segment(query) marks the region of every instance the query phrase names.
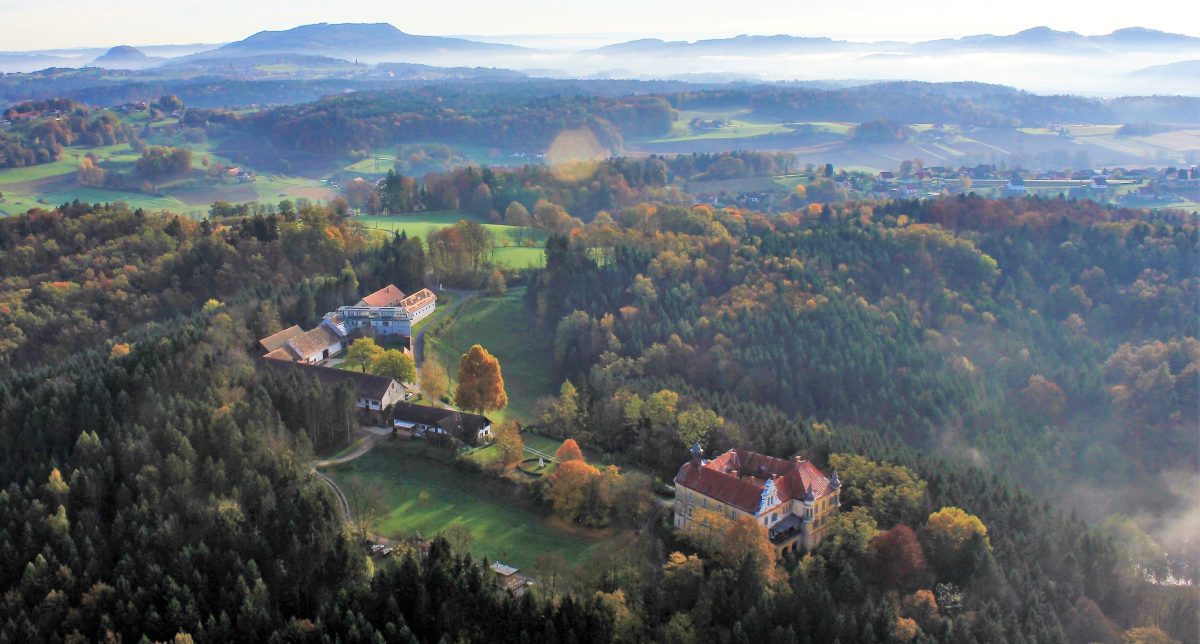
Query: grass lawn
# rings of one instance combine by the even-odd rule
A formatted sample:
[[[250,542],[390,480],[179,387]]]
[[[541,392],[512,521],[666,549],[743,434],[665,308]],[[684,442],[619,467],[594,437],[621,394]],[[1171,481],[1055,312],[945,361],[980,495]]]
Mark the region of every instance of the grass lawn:
[[[499,359],[509,400],[509,407],[497,413],[488,414],[494,421],[512,417],[527,424],[534,419],[534,406],[537,398],[558,393],[552,375],[553,347],[553,331],[538,328],[534,315],[525,308],[523,301],[524,289],[515,289],[501,297],[479,297],[463,305],[454,323],[436,336],[426,335],[426,350],[434,353],[454,378],[460,357],[474,344],[480,344]]]
[[[524,458],[538,458],[538,454],[530,450],[535,449],[545,454],[553,455],[562,444],[561,440],[530,432],[523,432],[522,437],[525,443],[525,449]],[[485,465],[493,464],[498,460],[500,454],[494,443],[490,443],[469,453],[468,458]],[[548,461],[547,466],[541,473],[546,476],[552,472],[557,465]]]
[[[532,267],[540,268],[545,266],[545,252],[543,247],[499,247],[494,249],[493,256],[495,263],[502,266],[518,269]]]
[[[397,447],[377,448],[360,459],[326,470],[342,486],[352,477],[360,476],[365,483],[382,491],[385,510],[372,528],[387,537],[402,537],[418,532],[425,537],[431,537],[454,524],[466,525],[474,537],[472,555],[505,562],[526,569],[543,553],[557,552],[575,567],[589,559],[596,550],[612,542],[564,526],[526,498],[517,486],[499,483],[486,475],[469,472],[427,458],[422,441],[401,441]]]

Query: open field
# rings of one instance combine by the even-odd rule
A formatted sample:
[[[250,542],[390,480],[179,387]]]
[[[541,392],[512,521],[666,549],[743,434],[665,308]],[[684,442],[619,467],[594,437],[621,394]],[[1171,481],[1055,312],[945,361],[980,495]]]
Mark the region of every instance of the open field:
[[[763,117],[747,109],[735,108],[734,109],[713,111],[693,110],[680,111],[678,120],[673,124],[671,132],[667,136],[647,138],[642,143],[652,144],[729,139],[747,139],[792,134],[804,126],[809,126],[813,132],[846,136],[853,124],[821,121],[786,123],[772,117]],[[726,125],[716,129],[705,129],[693,130],[688,123],[695,118],[706,120],[724,120]]]
[[[484,475],[432,460],[424,453],[427,448],[422,441],[401,441],[394,446],[379,448],[352,462],[326,470],[343,488],[352,477],[361,477],[364,483],[382,491],[384,510],[372,528],[387,537],[402,537],[418,532],[425,537],[431,537],[456,524],[467,526],[474,538],[471,550],[474,556],[498,560],[526,569],[543,553],[557,552],[575,567],[587,561],[596,549],[610,543],[603,538],[562,524],[528,500],[518,486],[502,484]]]
[[[749,177],[733,179],[727,179],[704,181],[691,181],[685,186],[685,190],[690,194],[705,193],[721,193],[766,192],[779,189],[777,182],[770,177]]]
[[[539,268],[544,266],[545,262],[544,247],[500,247],[493,250],[493,258],[497,264],[511,268]]]
[[[446,172],[456,167],[472,164],[482,166],[500,166],[521,165],[538,162],[536,158],[516,156],[503,151],[482,146],[457,143],[413,142],[372,149],[367,157],[359,160],[348,160],[341,170],[345,172],[375,177],[384,175],[401,160],[399,171],[406,176],[422,176],[429,172]],[[429,158],[421,159],[421,153],[429,149],[439,154],[444,147],[450,150],[450,159]]]
[[[435,336],[426,335],[426,350],[436,354],[453,379],[460,357],[474,344],[480,344],[499,359],[509,399],[509,407],[498,413],[488,413],[493,419],[514,418],[524,423],[534,420],[534,406],[538,398],[557,393],[552,377],[553,332],[538,328],[534,315],[526,309],[522,300],[525,289],[515,289],[501,297],[479,297],[465,304],[453,324]]]
[[[475,215],[458,211],[391,215],[365,215],[356,217],[354,220],[370,229],[392,232],[403,232],[409,236],[423,239],[430,233],[452,225],[461,220],[478,221],[495,236],[494,258],[497,263],[512,268],[539,267],[544,265],[544,244],[547,234],[543,231],[512,226],[483,223],[483,219]],[[522,245],[525,240],[531,240],[538,245],[531,247]]]

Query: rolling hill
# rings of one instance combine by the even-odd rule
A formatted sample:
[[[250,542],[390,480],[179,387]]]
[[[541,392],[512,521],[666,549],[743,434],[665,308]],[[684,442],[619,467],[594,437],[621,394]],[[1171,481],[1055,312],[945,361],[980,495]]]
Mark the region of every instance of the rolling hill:
[[[375,59],[392,54],[464,54],[515,53],[523,50],[519,47],[454,38],[408,34],[387,23],[362,24],[356,23],[334,24],[318,23],[281,31],[263,31],[246,38],[197,55],[204,58],[234,58],[265,54],[306,54],[348,59]]]
[[[159,65],[168,59],[148,56],[138,49],[130,46],[120,45],[110,49],[104,54],[92,61],[91,66],[107,69],[143,69]]]

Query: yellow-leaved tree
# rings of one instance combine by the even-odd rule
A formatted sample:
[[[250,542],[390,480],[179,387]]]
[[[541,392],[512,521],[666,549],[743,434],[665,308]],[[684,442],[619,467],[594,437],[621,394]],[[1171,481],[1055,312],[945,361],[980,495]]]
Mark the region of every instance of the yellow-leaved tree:
[[[924,531],[925,549],[929,560],[938,572],[940,577],[959,582],[965,581],[980,570],[982,561],[990,555],[990,544],[987,534],[987,528],[979,518],[956,507],[944,507],[929,516]]]
[[[364,374],[384,353],[384,349],[377,344],[372,338],[359,338],[354,341],[346,351],[343,364],[352,368],[358,367]]]
[[[370,371],[375,374],[392,378],[400,382],[409,383],[413,382],[416,378],[415,364],[412,356],[402,351],[395,349],[389,349],[380,353],[374,360],[370,366]]]
[[[521,460],[524,450],[524,443],[519,427],[515,421],[510,420],[499,423],[494,433],[496,448],[499,452],[502,465],[507,466],[517,463]]]

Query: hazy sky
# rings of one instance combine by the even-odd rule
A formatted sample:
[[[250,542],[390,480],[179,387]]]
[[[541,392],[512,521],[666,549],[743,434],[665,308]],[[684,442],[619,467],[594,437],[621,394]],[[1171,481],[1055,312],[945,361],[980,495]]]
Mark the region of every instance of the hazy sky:
[[[1200,3],[1190,0],[1171,0],[1149,3],[1144,10],[1129,10],[1130,5],[1109,0],[1078,1],[1011,0],[982,8],[978,3],[961,0],[841,0],[834,2],[802,2],[795,0],[753,0],[737,2],[726,0],[445,0],[418,2],[403,0],[356,0],[350,3],[325,0],[172,0],[168,2],[98,2],[94,0],[0,0],[0,50],[212,42],[237,40],[264,29],[283,29],[314,22],[389,22],[406,32],[435,35],[609,34],[623,38],[636,34],[647,35],[709,37],[745,33],[762,34],[825,35],[844,38],[914,40],[981,33],[1005,34],[1041,24],[1091,35],[1131,25],[1200,35]]]

